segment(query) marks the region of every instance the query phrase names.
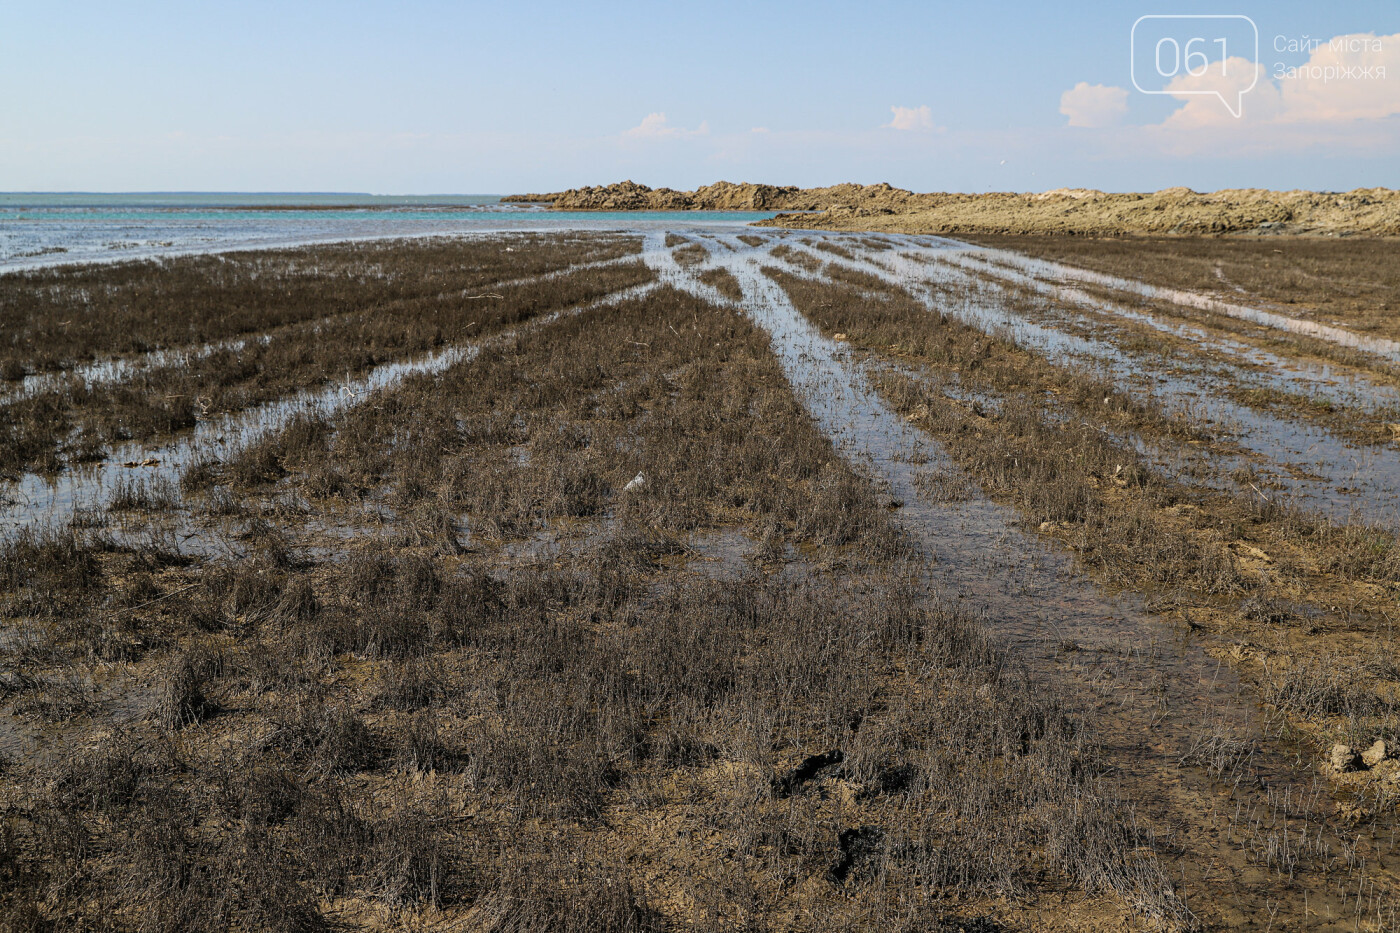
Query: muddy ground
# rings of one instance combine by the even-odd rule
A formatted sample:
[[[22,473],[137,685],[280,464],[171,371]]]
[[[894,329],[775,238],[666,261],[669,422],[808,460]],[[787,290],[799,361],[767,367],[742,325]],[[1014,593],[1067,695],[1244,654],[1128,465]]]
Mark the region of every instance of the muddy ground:
[[[1357,326],[1368,291],[1341,308],[1322,287],[1289,302],[1233,247],[1160,245],[1145,258],[1005,241],[980,246],[931,237],[762,230],[674,231],[344,247],[0,277],[0,312],[35,339],[12,343],[0,428],[24,442],[0,487],[1,915],[10,929],[915,930],[1394,929],[1400,678],[1392,636],[1400,579],[1396,353],[1382,329]],[[1385,284],[1389,266],[1364,246],[1289,257],[1315,278]],[[1215,266],[1244,290],[1200,301],[1180,291]],[[158,393],[177,415],[155,422],[129,400]]]

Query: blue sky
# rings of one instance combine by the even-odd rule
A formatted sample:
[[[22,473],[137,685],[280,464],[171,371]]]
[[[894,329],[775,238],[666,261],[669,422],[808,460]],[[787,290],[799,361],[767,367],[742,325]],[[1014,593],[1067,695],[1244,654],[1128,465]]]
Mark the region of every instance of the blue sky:
[[[322,190],[417,193],[543,190],[631,178],[655,186],[690,187],[724,178],[807,185],[884,181],[918,190],[1039,190],[1067,186],[1111,189],[1400,186],[1400,3],[1374,2],[1085,3],[983,2],[615,4],[473,3],[66,3],[4,3],[0,19],[0,190]],[[1127,44],[1133,21],[1145,13],[1248,14],[1259,27],[1262,86],[1246,95],[1241,120],[1224,114],[1213,97],[1146,95],[1132,89]],[[1320,63],[1316,51],[1276,51],[1277,43],[1373,34],[1381,50],[1363,49],[1364,77],[1318,82],[1273,80],[1273,69]],[[1210,73],[1175,86],[1178,91],[1214,87]],[[1240,70],[1213,61],[1226,85]]]

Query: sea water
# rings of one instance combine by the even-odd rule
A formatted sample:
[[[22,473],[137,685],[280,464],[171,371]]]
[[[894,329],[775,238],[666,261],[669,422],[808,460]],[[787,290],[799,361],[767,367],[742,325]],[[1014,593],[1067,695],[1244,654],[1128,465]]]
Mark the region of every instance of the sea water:
[[[599,230],[738,226],[773,216],[773,212],[552,212],[537,205],[505,204],[495,195],[383,196],[348,194],[80,194],[0,194],[0,270],[353,240],[440,235],[571,230]]]

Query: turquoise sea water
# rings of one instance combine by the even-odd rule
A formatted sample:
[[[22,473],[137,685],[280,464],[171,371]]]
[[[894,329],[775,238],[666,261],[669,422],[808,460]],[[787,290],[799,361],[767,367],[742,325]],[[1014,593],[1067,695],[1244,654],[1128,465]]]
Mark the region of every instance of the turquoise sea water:
[[[553,212],[529,205],[501,204],[498,195],[388,196],[324,193],[194,193],[88,194],[0,193],[0,269],[281,246],[341,240],[522,231],[733,227],[774,216],[771,212]]]

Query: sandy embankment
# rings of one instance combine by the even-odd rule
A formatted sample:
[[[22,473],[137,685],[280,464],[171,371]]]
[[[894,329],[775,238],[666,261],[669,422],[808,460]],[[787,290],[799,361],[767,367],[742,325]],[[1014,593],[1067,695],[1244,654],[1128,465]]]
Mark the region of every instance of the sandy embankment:
[[[885,184],[867,185],[845,184],[815,189],[721,182],[691,191],[651,188],[628,181],[617,184],[579,188],[557,193],[513,196],[504,200],[548,203],[557,210],[752,210],[818,213],[782,213],[760,225],[839,230],[958,234],[1024,234],[1103,235],[1146,234],[1218,235],[1223,234],[1400,235],[1400,192],[1379,187],[1338,193],[1237,188],[1202,194],[1183,187],[1151,193],[1110,193],[1088,189],[1061,189],[1040,193],[915,193]]]

